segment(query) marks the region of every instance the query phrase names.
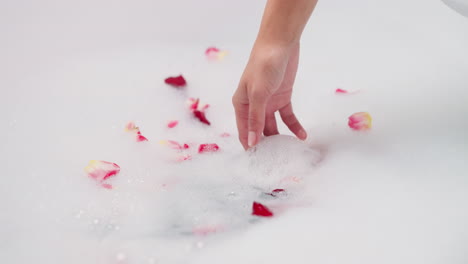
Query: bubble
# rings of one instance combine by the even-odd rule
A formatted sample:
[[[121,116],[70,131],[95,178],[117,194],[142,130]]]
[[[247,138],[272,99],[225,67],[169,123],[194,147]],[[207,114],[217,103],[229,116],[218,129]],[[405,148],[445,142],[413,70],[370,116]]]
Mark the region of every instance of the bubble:
[[[301,178],[310,173],[314,169],[321,159],[321,155],[319,151],[314,149],[305,142],[297,139],[295,137],[283,135],[277,135],[264,138],[259,144],[250,151],[249,156],[249,170],[254,176],[255,185],[262,187],[271,187],[275,188],[281,185],[287,185],[301,180]]]

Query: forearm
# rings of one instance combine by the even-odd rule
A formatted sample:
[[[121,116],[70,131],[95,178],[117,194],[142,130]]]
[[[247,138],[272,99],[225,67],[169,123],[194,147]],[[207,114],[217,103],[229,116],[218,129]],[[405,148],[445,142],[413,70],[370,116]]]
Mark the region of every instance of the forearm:
[[[309,18],[315,7],[317,0],[268,0],[264,13],[256,42],[261,43],[284,45],[291,45],[299,43],[303,30]]]

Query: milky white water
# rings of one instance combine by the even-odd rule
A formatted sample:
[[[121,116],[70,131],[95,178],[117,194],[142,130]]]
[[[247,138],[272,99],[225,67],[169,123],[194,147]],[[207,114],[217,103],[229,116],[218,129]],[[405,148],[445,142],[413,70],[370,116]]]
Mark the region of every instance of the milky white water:
[[[0,169],[0,262],[8,264],[39,263],[49,264],[62,263],[315,263],[319,264],[378,263],[468,263],[468,24],[462,0],[446,1],[456,12],[439,0],[350,1],[344,0],[321,0],[303,36],[301,60],[293,101],[295,110],[310,135],[305,144],[287,136],[268,138],[253,151],[245,153],[238,142],[230,99],[247,59],[265,1],[178,0],[94,1],[0,1]],[[158,144],[164,138],[190,143],[216,143],[221,147],[218,153],[193,154],[193,159],[178,163],[173,161],[176,152]],[[103,189],[82,170],[93,159],[110,161],[121,165],[121,172],[109,181],[115,189]],[[206,113],[213,126],[205,126],[188,114],[185,99],[196,96],[212,106]],[[366,110],[374,117],[373,130],[363,133],[351,131],[347,125],[348,115]],[[203,51],[212,44],[230,52],[221,62],[208,62]],[[164,85],[164,78],[183,73],[189,83],[184,92]],[[138,143],[123,129],[127,121],[135,121],[149,141]],[[275,214],[271,219],[251,216],[253,200],[267,205]],[[336,87],[360,92],[352,95],[335,95]],[[283,187],[287,192],[274,197],[264,193]],[[166,122],[175,119],[181,122],[176,128],[167,129]],[[232,137],[219,137],[227,131]],[[289,134],[283,125],[280,132]]]

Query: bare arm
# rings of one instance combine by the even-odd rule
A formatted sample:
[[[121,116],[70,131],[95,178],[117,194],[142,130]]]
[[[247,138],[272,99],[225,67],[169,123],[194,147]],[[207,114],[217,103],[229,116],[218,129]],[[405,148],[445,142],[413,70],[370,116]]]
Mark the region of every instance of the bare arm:
[[[264,13],[257,40],[263,42],[280,45],[289,45],[295,43],[299,43],[303,30],[318,0],[268,0]]]
[[[260,29],[248,62],[232,100],[235,110],[240,142],[246,149],[257,144],[263,134],[267,136],[279,134],[276,122],[275,111],[279,112],[282,120],[298,138],[305,139],[307,135],[304,129],[297,119],[293,112],[291,102],[292,89],[296,74],[298,64],[300,39],[304,28],[318,0],[268,0],[261,23]]]

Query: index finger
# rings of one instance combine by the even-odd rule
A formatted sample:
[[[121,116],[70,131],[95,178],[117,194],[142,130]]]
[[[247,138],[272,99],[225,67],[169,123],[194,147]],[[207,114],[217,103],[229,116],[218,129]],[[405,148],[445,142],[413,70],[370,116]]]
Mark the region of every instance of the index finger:
[[[238,134],[239,140],[246,151],[248,148],[248,126],[249,110],[249,106],[248,102],[244,102],[239,99],[235,94],[232,99],[232,101],[235,111],[237,128],[238,130]]]

